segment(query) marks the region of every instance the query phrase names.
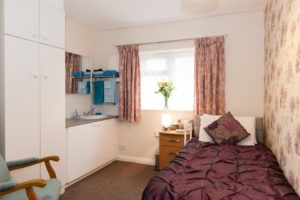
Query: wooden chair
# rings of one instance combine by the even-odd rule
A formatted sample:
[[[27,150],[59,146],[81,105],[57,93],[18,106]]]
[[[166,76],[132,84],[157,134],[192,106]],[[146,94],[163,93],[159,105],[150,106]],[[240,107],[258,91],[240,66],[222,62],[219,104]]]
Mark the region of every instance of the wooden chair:
[[[61,187],[61,182],[56,178],[56,174],[49,161],[55,161],[55,162],[59,161],[59,157],[55,156],[51,156],[39,159],[37,158],[31,158],[15,161],[5,162],[0,154],[0,200],[27,200],[25,199],[34,200],[58,200],[60,195]],[[45,163],[45,165],[49,174],[50,178],[49,180],[37,179],[27,181],[20,183],[15,182],[11,177],[10,172],[16,170],[35,165],[40,163]]]

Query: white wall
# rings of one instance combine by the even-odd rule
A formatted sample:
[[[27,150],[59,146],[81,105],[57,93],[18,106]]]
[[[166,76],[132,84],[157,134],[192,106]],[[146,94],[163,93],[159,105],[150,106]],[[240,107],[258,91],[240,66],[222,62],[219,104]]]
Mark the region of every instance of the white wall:
[[[68,20],[66,22],[66,51],[70,52],[91,58],[93,61],[94,55],[94,50],[96,34],[95,32],[79,25],[72,21]],[[75,94],[66,94],[66,116],[67,118],[71,117],[76,108],[80,115],[83,111],[88,111],[89,108],[91,104],[91,96],[89,95]]]
[[[104,68],[118,68],[118,53],[115,45],[130,44],[191,38],[209,36],[214,36],[227,34],[226,43],[226,110],[231,111],[236,115],[244,116],[248,115],[255,116],[263,116],[263,92],[264,60],[264,18],[262,12],[251,12],[247,13],[219,16],[190,21],[186,21],[125,29],[103,32],[98,34],[95,53],[95,63]],[[127,150],[120,151],[121,156],[133,156],[142,157],[148,159],[153,159],[158,146],[158,140],[153,132],[160,129],[160,118],[162,111],[142,111],[142,121],[139,123],[132,123],[120,122],[120,144],[127,145]],[[193,112],[174,112],[174,120],[180,118],[193,118]],[[141,46],[141,50],[146,50],[149,46]],[[162,48],[159,44],[156,48]]]
[[[5,135],[4,133],[5,129],[4,124],[5,124],[4,115],[4,91],[4,5],[4,1],[1,0],[0,3],[0,154],[1,152],[4,156],[5,146],[5,142],[4,144],[5,139]]]

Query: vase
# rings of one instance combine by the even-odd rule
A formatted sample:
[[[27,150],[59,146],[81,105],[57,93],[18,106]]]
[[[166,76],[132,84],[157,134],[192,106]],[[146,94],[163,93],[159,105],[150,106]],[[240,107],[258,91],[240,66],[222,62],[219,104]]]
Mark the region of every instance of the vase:
[[[165,105],[164,104],[166,110],[167,108],[168,110],[168,97],[164,97],[164,101]]]

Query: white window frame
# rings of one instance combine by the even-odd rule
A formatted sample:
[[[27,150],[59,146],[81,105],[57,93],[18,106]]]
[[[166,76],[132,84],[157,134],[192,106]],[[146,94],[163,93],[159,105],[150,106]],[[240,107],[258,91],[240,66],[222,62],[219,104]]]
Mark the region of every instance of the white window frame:
[[[141,90],[146,89],[144,88],[143,87],[143,66],[143,57],[152,56],[156,55],[158,58],[160,53],[163,59],[164,58],[166,57],[166,54],[174,54],[178,53],[178,55],[182,54],[183,55],[185,53],[195,55],[195,49],[193,48],[184,48],[182,49],[163,50],[161,51],[148,51],[140,52],[141,70]],[[190,98],[191,98],[189,104],[189,108],[185,107],[186,108],[176,107],[169,107],[169,109],[167,110],[174,111],[193,111],[194,109],[194,62],[192,67],[193,72],[191,75],[190,79],[193,80],[193,85],[190,86],[190,90],[192,90],[192,94]],[[164,106],[164,102],[163,97],[161,94],[154,94],[160,96],[161,96],[160,101],[162,106],[152,107],[153,108],[146,107],[143,104],[144,99],[143,95],[143,91],[141,91],[141,109],[144,110],[165,110],[163,104]],[[168,76],[173,73],[172,72],[172,67],[168,67],[166,75]],[[158,80],[161,81],[175,81],[176,83],[176,80]],[[172,101],[173,96],[171,96],[169,101]],[[173,58],[173,55],[169,56]],[[176,90],[176,86],[175,89],[173,92]]]

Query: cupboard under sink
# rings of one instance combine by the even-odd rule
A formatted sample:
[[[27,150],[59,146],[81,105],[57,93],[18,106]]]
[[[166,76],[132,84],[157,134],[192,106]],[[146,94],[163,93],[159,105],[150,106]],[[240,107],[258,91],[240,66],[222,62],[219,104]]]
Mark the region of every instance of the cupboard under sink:
[[[71,183],[100,168],[115,160],[117,158],[118,150],[117,120],[117,119],[116,118],[96,122],[70,127],[68,129],[68,183]]]

